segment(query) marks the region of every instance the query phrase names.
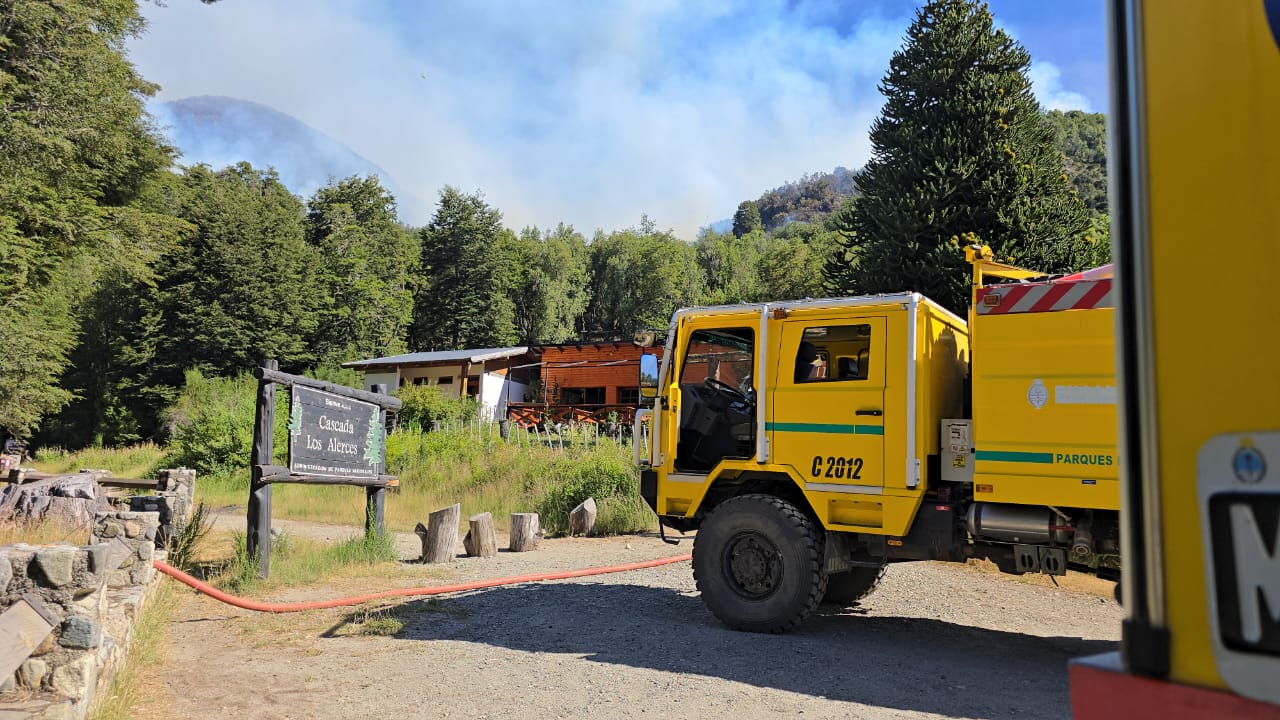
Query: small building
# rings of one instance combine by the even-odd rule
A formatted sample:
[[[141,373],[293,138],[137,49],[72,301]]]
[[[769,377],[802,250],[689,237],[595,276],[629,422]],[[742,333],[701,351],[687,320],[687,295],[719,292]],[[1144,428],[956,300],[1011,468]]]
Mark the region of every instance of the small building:
[[[542,364],[541,381],[548,402],[578,405],[586,404],[636,406],[639,402],[638,379],[639,358],[645,349],[628,342],[604,341],[538,346],[534,350]]]
[[[497,419],[505,417],[509,402],[522,402],[530,398],[530,387],[536,376],[536,361],[532,360],[529,347],[506,347],[447,351],[421,352],[343,363],[342,367],[364,372],[364,389],[369,390],[378,383],[391,390],[408,385],[428,385],[437,387],[449,397],[473,397],[479,402],[486,417]]]
[[[630,425],[639,402],[639,359],[644,349],[629,342],[603,341],[536,346],[530,353],[539,371],[539,387],[531,402],[508,404],[507,417],[519,426],[524,427],[549,423],[618,423]]]
[[[508,419],[521,428],[560,423],[617,423],[629,425],[639,404],[639,358],[645,349],[628,342],[604,341],[535,346],[413,353],[344,363],[342,367],[363,371],[365,390],[382,383],[390,390],[408,385],[433,385],[452,397],[474,397],[480,402],[487,419]]]

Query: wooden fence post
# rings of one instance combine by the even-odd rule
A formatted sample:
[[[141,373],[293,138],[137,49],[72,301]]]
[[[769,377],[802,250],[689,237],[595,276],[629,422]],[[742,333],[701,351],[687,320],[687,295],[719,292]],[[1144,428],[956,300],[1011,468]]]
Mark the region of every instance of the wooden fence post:
[[[250,463],[253,471],[247,514],[246,547],[249,556],[258,560],[258,577],[266,578],[269,573],[271,542],[271,483],[263,482],[259,474],[258,467],[272,464],[274,419],[275,383],[264,379],[259,381],[255,418],[254,439]],[[278,362],[273,359],[264,359],[262,367],[269,370],[278,370]]]
[[[366,487],[366,508],[365,527],[366,537],[375,533],[380,535],[385,532],[384,518],[385,500],[387,491],[385,485]],[[379,408],[379,416],[382,426],[382,441],[385,448],[387,412],[385,408]],[[371,388],[372,392],[379,394],[387,394],[387,386],[383,384],[374,384]],[[386,467],[379,467],[379,474],[386,474]]]

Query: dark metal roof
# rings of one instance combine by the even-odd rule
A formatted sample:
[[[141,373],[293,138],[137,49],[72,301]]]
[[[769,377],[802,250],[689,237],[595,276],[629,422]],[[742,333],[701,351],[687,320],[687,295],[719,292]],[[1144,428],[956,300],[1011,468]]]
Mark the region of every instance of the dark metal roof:
[[[462,363],[466,362],[477,363],[522,355],[529,352],[529,347],[516,347],[473,349],[412,353],[343,363],[341,367],[359,369],[385,368],[408,365]]]

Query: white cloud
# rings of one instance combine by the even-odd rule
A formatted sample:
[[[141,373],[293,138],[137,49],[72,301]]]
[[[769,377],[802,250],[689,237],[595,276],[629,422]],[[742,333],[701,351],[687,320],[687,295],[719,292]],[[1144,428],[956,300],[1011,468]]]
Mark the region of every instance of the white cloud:
[[[870,14],[843,31],[812,23],[782,0],[761,0],[752,6],[676,2],[580,3],[507,2],[463,5],[287,0],[271,3],[228,0],[209,6],[185,0],[160,7],[143,4],[151,28],[130,50],[143,75],[162,86],[161,100],[198,95],[227,95],[270,105],[336,138],[388,171],[419,202],[401,202],[404,219],[420,224],[430,216],[437,192],[445,183],[483,191],[511,227],[572,223],[585,233],[635,224],[643,213],[690,239],[698,226],[731,215],[738,202],[804,173],[863,164],[870,154],[866,131],[883,101],[875,88],[910,19]]]
[[[1028,73],[1035,95],[1042,106],[1049,110],[1082,110],[1088,112],[1092,111],[1091,104],[1086,96],[1081,93],[1068,90],[1062,85],[1061,72],[1057,66],[1047,61],[1034,60]]]

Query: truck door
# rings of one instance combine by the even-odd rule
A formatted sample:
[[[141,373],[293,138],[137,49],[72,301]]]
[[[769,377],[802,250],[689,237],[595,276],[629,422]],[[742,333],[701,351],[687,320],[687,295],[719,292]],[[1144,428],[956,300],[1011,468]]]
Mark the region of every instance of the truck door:
[[[809,489],[856,493],[879,493],[884,484],[885,372],[886,318],[878,316],[839,320],[787,321],[783,326],[769,429],[774,462],[791,465],[806,479]]]

